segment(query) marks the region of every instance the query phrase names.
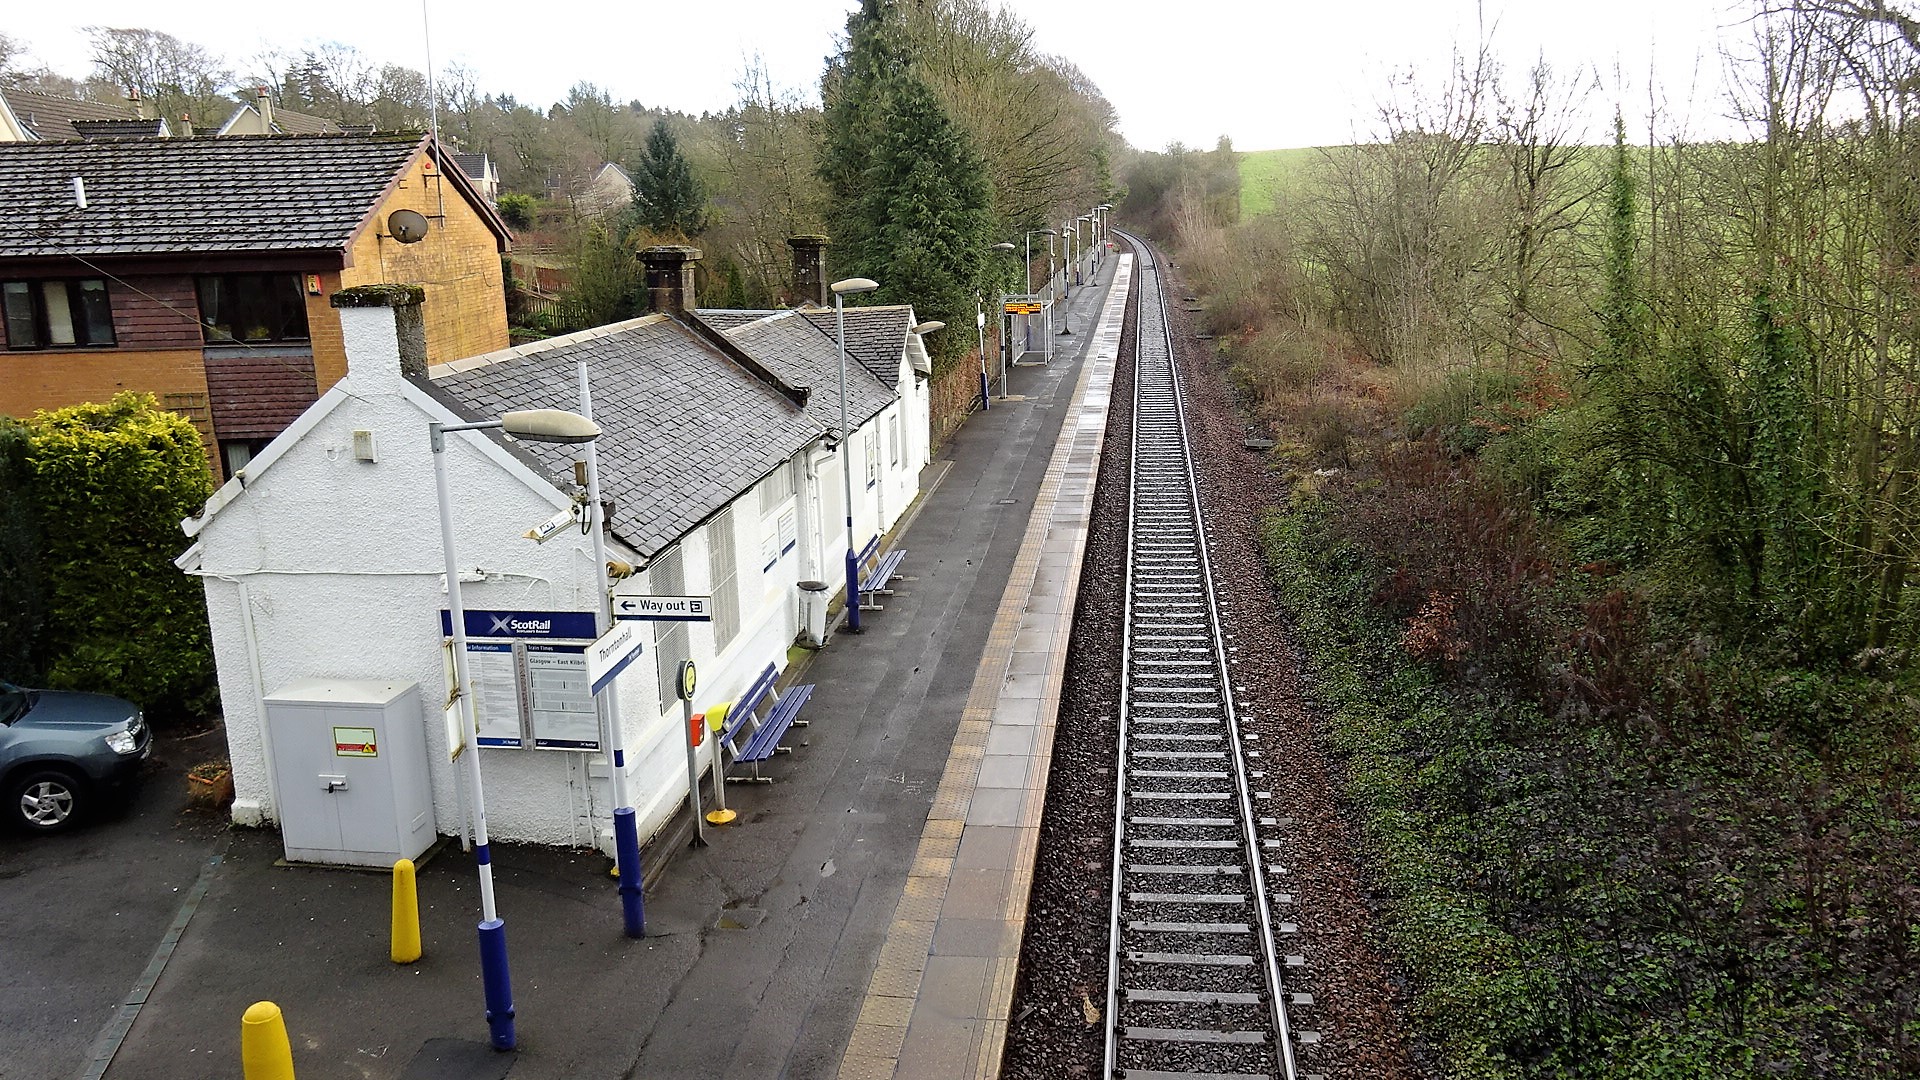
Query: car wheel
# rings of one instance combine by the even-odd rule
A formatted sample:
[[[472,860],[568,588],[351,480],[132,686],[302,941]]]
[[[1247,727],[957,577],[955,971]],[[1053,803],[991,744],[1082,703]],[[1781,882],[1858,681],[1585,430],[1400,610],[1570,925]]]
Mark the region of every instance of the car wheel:
[[[76,822],[85,802],[84,791],[71,774],[58,770],[48,769],[26,773],[8,786],[6,798],[9,818],[21,828],[33,833],[49,833],[63,830]]]

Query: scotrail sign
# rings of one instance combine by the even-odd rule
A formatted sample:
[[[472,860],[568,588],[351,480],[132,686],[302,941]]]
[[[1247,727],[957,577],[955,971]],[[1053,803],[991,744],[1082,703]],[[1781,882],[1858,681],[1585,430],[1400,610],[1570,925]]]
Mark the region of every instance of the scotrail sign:
[[[705,595],[657,596],[616,594],[612,598],[615,618],[619,620],[695,622],[711,622],[711,597]]]
[[[591,640],[597,636],[595,614],[590,611],[523,611],[464,609],[466,635],[470,638],[493,638]],[[445,608],[440,610],[443,634],[451,636],[452,630],[450,614]]]

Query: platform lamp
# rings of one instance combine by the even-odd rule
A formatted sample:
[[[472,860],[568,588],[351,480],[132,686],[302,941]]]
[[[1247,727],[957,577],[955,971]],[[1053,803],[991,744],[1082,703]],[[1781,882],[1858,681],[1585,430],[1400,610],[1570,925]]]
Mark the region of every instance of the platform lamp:
[[[1026,230],[1024,242],[1024,263],[1026,294],[1030,299],[1034,294],[1031,279],[1031,238],[1036,235],[1048,236],[1050,248],[1055,231],[1051,229]],[[1023,315],[1026,351],[1032,351],[1031,315]],[[1049,259],[1049,274],[1051,274],[1051,253]]]
[[[860,595],[858,581],[858,558],[854,535],[853,486],[850,443],[851,439],[847,391],[847,366],[843,299],[844,295],[871,292],[879,287],[877,282],[864,278],[850,278],[832,283],[830,287],[834,296],[839,373],[840,421],[840,451],[843,467],[847,544],[845,559],[847,582],[847,627],[850,632],[860,633]]]
[[[446,572],[456,694],[467,745],[462,749],[472,806],[474,850],[479,876],[482,915],[478,935],[486,1010],[492,1048],[505,1051],[515,1048],[514,1010],[503,920],[496,911],[477,737],[477,724],[467,663],[467,638],[455,548],[450,496],[444,457],[447,432],[501,429],[514,438],[528,441],[567,444],[591,443],[601,435],[600,428],[587,418],[564,410],[537,409],[508,412],[496,420],[451,424],[430,422],[429,430]]]
[[[985,323],[984,296],[980,291],[976,291],[976,322],[979,340],[981,393],[983,411],[990,409],[990,382],[985,351],[984,327]],[[998,293],[996,300],[996,337],[1002,337],[1003,379],[1005,374],[1004,357],[1004,338],[999,329],[1004,313],[1004,293]],[[1011,253],[1018,249],[1008,241],[992,244],[990,250],[999,253]],[[998,264],[994,277],[998,277]]]

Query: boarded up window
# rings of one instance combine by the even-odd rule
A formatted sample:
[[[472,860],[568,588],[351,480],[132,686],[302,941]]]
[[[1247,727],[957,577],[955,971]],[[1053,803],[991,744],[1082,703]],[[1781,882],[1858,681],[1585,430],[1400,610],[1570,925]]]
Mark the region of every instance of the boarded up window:
[[[740,609],[737,576],[738,563],[732,505],[713,519],[708,528],[709,552],[709,575],[711,584],[715,654],[723,653],[740,630]]]
[[[680,662],[690,657],[686,622],[654,622],[655,655],[660,698],[663,708],[677,701],[677,678]],[[654,559],[650,567],[648,577],[651,593],[655,595],[682,595],[686,593],[682,551],[678,545]]]

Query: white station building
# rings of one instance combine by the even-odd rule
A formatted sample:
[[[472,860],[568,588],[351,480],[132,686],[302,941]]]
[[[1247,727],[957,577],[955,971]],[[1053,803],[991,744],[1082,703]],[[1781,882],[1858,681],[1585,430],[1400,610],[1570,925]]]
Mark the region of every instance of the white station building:
[[[445,452],[490,830],[495,839],[611,848],[612,795],[605,725],[621,724],[629,789],[643,840],[659,832],[687,795],[685,732],[673,680],[683,657],[699,666],[698,707],[736,697],[770,665],[781,669],[801,629],[798,582],[813,579],[843,588],[845,538],[842,453],[852,454],[855,536],[861,545],[888,532],[913,502],[929,451],[927,355],[907,306],[846,308],[849,438],[840,438],[839,356],[833,310],[814,307],[772,312],[713,311],[692,306],[693,249],[645,252],[654,313],[626,322],[425,369],[418,292],[382,285],[338,296],[350,372],[182,525],[193,542],[177,563],[205,583],[240,824],[276,823],[304,859],[375,864],[411,854],[409,837],[462,834],[466,817],[459,712],[448,708],[452,680],[445,570],[428,423],[466,424],[525,409],[581,410],[580,371],[590,387],[609,556],[637,569],[615,594],[708,597],[711,621],[642,623],[642,654],[615,679],[620,716],[592,697],[583,670],[602,581],[589,536],[569,519],[543,543],[526,537],[534,527],[582,513],[581,447],[516,442],[495,429],[447,434]],[[418,805],[402,796],[424,784],[431,797]]]

